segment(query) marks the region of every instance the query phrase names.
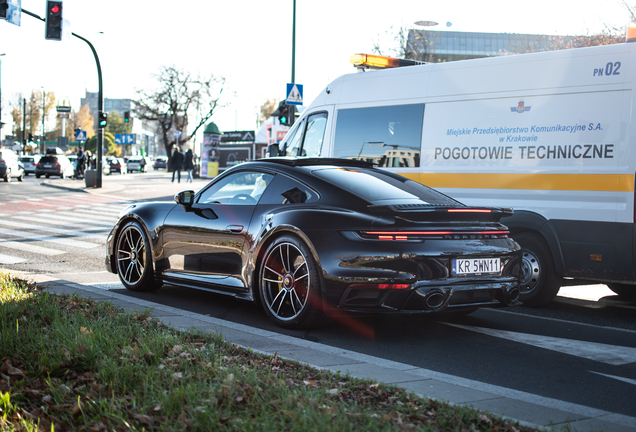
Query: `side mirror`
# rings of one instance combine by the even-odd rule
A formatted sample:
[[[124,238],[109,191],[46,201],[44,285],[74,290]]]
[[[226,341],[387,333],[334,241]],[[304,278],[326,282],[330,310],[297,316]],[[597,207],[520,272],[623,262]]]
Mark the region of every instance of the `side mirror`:
[[[279,156],[279,145],[277,144],[270,144],[267,149],[267,153],[269,157],[275,157]]]
[[[194,200],[195,192],[191,190],[187,191],[184,191],[177,193],[174,197],[175,202],[183,206],[185,210],[187,210],[191,207],[194,202]]]

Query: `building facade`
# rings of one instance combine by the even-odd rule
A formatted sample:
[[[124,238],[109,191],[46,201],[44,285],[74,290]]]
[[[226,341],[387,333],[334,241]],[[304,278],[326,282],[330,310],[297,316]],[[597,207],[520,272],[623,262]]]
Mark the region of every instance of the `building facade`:
[[[477,58],[553,50],[578,47],[585,38],[583,37],[504,33],[490,33],[447,31],[435,31],[413,29],[409,30],[405,53],[405,58],[428,62],[441,62],[472,59]]]

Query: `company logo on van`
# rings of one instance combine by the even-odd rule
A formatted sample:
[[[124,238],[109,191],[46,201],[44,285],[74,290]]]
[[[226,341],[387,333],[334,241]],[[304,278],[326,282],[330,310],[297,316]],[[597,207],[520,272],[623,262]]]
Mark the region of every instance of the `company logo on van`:
[[[524,100],[522,98],[522,101],[521,99],[516,107],[511,107],[511,112],[523,113],[525,111],[529,111],[531,108],[531,106],[525,106]]]

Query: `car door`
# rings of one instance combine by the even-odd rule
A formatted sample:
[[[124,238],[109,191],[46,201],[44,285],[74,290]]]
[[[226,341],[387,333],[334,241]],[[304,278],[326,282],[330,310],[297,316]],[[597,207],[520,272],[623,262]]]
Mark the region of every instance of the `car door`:
[[[159,269],[162,271],[166,280],[177,279],[181,282],[190,281],[195,284],[222,285],[224,289],[238,292],[246,290],[245,282],[241,276],[241,269],[245,265],[246,253],[252,242],[249,230],[250,222],[256,206],[267,186],[274,176],[266,173],[253,171],[239,171],[223,177],[198,194],[192,207],[176,206],[166,218],[162,232],[163,245]]]

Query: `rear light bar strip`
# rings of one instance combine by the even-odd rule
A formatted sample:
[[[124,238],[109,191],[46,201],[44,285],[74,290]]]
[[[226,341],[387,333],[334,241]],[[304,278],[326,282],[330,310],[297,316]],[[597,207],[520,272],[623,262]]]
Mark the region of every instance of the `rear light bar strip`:
[[[491,213],[492,211],[488,209],[448,209],[447,212],[452,213]]]
[[[448,231],[365,231],[364,233],[368,235],[391,236],[419,235],[449,235],[456,234],[460,235],[473,234],[486,234],[490,235],[495,234],[509,234],[509,231],[468,231],[464,232]]]

